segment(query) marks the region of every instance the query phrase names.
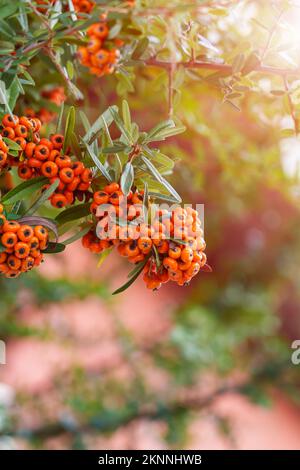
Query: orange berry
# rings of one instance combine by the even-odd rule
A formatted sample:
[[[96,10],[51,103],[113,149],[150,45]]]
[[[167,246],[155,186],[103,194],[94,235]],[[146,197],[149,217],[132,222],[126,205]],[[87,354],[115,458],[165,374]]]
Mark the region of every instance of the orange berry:
[[[42,164],[42,161],[38,159],[33,157],[28,160],[28,165],[32,168],[41,168]]]
[[[3,225],[2,230],[3,228],[3,232],[10,232],[17,233],[20,228],[20,224],[18,222],[14,221],[9,221],[7,220]]]
[[[46,145],[44,146],[48,147],[49,151],[51,152],[53,150],[53,146],[52,142],[48,139],[47,138],[43,138],[39,140],[41,145]]]
[[[53,145],[54,149],[56,149],[60,150],[63,146],[64,140],[64,136],[60,134],[56,134],[52,136],[51,137],[50,139]]]
[[[7,264],[9,268],[9,269],[14,270],[18,270],[21,266],[21,260],[16,257],[17,256],[11,255],[7,257]]]
[[[15,133],[13,128],[11,127],[5,127],[2,131],[2,136],[8,138],[12,140],[15,138]]]
[[[120,188],[119,184],[115,182],[105,186],[104,188],[104,192],[111,194],[114,193],[114,192],[119,190]]]
[[[191,262],[193,258],[193,250],[189,247],[186,246],[182,249],[181,254],[181,260],[184,262]]]
[[[177,271],[178,265],[177,261],[174,259],[169,257],[165,257],[163,261],[163,264],[166,269],[174,271],[174,272]]]
[[[22,148],[20,149],[24,150],[26,147],[27,143],[24,137],[18,137],[13,140]]]
[[[74,177],[74,173],[72,169],[68,167],[67,167],[60,170],[59,175],[60,178],[63,183],[67,184],[71,183]]]
[[[94,202],[99,205],[108,203],[109,197],[107,193],[103,191],[98,191],[94,193],[93,198]]]
[[[18,242],[15,246],[14,248],[15,252],[15,256],[19,259],[23,259],[27,257],[29,254],[30,250],[29,245],[23,242]]]
[[[147,254],[151,251],[152,245],[152,240],[149,238],[144,237],[138,239],[138,247],[143,254]]]
[[[37,250],[39,247],[40,240],[35,236],[34,236],[30,239],[29,244],[30,251],[31,250]]]
[[[9,270],[5,273],[5,277],[8,278],[16,278],[20,275],[20,271],[14,270]]]
[[[33,156],[36,145],[35,143],[31,142],[30,142],[26,144],[25,150],[25,154],[27,158],[31,158]]]
[[[64,195],[60,194],[53,194],[51,198],[51,203],[54,207],[58,208],[62,208],[66,206],[68,202],[66,197]]]
[[[67,191],[72,192],[74,192],[77,188],[80,183],[80,178],[78,177],[74,177],[72,181],[72,182],[67,185]]]
[[[102,44],[102,41],[95,37],[91,37],[87,45],[87,51],[91,53],[94,53],[100,49]]]
[[[92,177],[92,171],[88,168],[86,168],[81,174],[80,176],[83,183],[89,183],[91,181]]]
[[[170,244],[170,245],[168,254],[170,258],[176,259],[180,258],[181,254],[181,248],[177,245],[173,243]]]
[[[15,115],[11,116],[10,114],[7,114],[3,117],[2,122],[3,126],[6,127],[10,127],[14,128],[15,126],[19,124],[19,118]]]
[[[47,161],[43,163],[41,168],[42,174],[46,177],[47,177],[51,178],[56,176],[58,172],[58,167],[54,162],[50,161]]]
[[[19,240],[21,240],[23,242],[29,242],[33,236],[34,235],[34,231],[33,228],[28,225],[23,225],[18,229],[17,233]]]
[[[29,167],[25,164],[21,164],[18,169],[18,173],[19,177],[23,179],[28,180],[32,178],[32,173],[33,175],[31,168]]]
[[[128,257],[132,257],[136,256],[141,253],[140,252],[139,248],[138,248],[136,240],[134,240],[132,241],[127,243],[125,251]]]
[[[37,238],[41,241],[42,241],[48,238],[48,232],[45,227],[41,226],[43,225],[39,225],[34,228],[34,233]]]
[[[50,152],[49,148],[45,145],[44,144],[40,144],[36,146],[34,154],[34,157],[38,159],[39,160],[43,160],[41,161],[47,160],[48,156],[49,156]]]
[[[22,260],[21,265],[21,270],[22,272],[26,272],[30,270],[34,267],[34,258],[32,256],[28,256],[26,259]]]
[[[82,174],[85,169],[83,162],[77,161],[72,164],[72,168],[75,176],[78,176]]]
[[[109,32],[107,24],[103,22],[99,22],[99,23],[91,25],[88,29],[87,32],[89,35],[95,35],[97,38],[102,39],[106,38]]]
[[[71,158],[66,155],[59,155],[55,160],[55,162],[60,169],[67,168],[73,167],[72,166],[72,162]]]
[[[21,137],[26,138],[28,134],[27,126],[26,128],[23,124],[19,124],[14,128],[15,134],[17,137]]]

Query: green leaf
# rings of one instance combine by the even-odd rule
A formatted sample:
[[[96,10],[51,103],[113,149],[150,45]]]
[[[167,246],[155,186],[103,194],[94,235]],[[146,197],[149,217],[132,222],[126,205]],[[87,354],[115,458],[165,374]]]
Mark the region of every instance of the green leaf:
[[[73,79],[74,75],[74,67],[72,62],[71,61],[67,61],[67,62],[66,66],[68,75],[71,80]]]
[[[177,203],[180,202],[176,199],[170,196],[153,191],[149,191],[149,196],[154,197],[152,198],[157,199],[173,203]]]
[[[153,141],[162,141],[169,137],[174,136],[181,133],[185,131],[187,129],[183,126],[176,126],[173,120],[170,119],[162,122],[155,126],[154,128],[150,130],[147,136],[144,141],[146,143]]]
[[[80,219],[89,215],[90,215],[90,203],[84,203],[66,209],[57,215],[56,219],[55,220],[58,225],[62,225],[68,222],[69,222]]]
[[[140,58],[147,49],[149,44],[149,39],[146,37],[144,37],[138,42],[132,54],[132,59],[135,60],[140,59]]]
[[[10,150],[12,150],[21,151],[22,149],[16,142],[6,137],[3,137],[3,141],[7,144]]]
[[[49,243],[46,249],[42,250],[43,253],[52,254],[59,253],[64,251],[66,247],[63,243],[59,243],[49,242]]]
[[[113,112],[117,112],[119,107],[115,106],[111,106],[102,114],[101,115],[88,130],[83,138],[83,142],[90,144],[104,127],[104,122],[102,121],[105,121],[108,126],[110,126],[114,119],[112,113]],[[81,117],[82,119],[82,115],[81,113]]]
[[[108,172],[97,156],[95,154],[92,149],[90,145],[83,141],[89,155],[93,161],[96,166],[104,177],[110,182],[112,182],[112,179]]]
[[[72,236],[65,240],[63,242],[64,245],[68,245],[71,244],[79,239],[80,239],[89,232],[91,227],[90,224],[87,224],[87,225]]]
[[[141,261],[141,265],[140,267],[130,279],[122,286],[113,292],[112,295],[115,295],[120,293],[124,291],[132,285],[142,272],[149,258],[148,256],[142,263]]]
[[[134,178],[134,170],[133,166],[131,162],[127,162],[122,173],[120,181],[121,189],[126,197],[129,193],[133,184]]]
[[[131,135],[132,126],[131,119],[130,109],[127,101],[125,100],[123,100],[122,105],[122,114],[125,127],[130,135]]]
[[[63,151],[65,152],[69,145],[71,139],[71,135],[74,131],[75,127],[76,116],[75,109],[73,106],[71,106],[68,113],[66,120],[65,131],[65,136],[64,140]]]
[[[128,148],[125,144],[121,143],[117,143],[112,146],[106,147],[101,149],[101,152],[104,154],[111,154],[121,152]]]
[[[112,107],[110,108],[110,112],[115,123],[119,129],[121,131],[122,135],[128,144],[131,145],[131,136],[127,129],[126,128],[117,111]]]
[[[106,258],[110,255],[113,250],[113,246],[112,248],[107,249],[103,252],[101,253],[97,264],[97,268],[100,268],[104,262]]]
[[[1,80],[0,81],[0,104],[3,104],[10,115],[12,115],[12,111],[9,105],[9,94],[7,90],[6,89],[5,83]]]
[[[38,177],[31,180],[25,181],[11,190],[6,194],[2,197],[2,202],[9,203],[7,202],[12,203],[22,199],[29,194],[31,194],[39,189],[49,181],[46,177]]]
[[[159,255],[159,254],[155,245],[154,246],[154,243],[152,247],[155,255],[155,262],[157,269],[159,269],[161,265],[161,261]]]
[[[181,198],[174,188],[171,185],[159,172],[149,159],[145,156],[143,155],[142,154],[141,159],[145,164],[150,171],[150,172],[161,185],[165,187],[170,194],[172,195],[176,202],[181,202]]]
[[[62,132],[62,123],[64,112],[64,103],[62,103],[61,106],[60,111],[58,117],[56,128],[56,133],[58,133]]]
[[[34,203],[25,213],[25,215],[29,216],[34,214],[51,196],[57,188],[60,182],[59,178],[52,183],[50,187],[45,190],[42,194]]]

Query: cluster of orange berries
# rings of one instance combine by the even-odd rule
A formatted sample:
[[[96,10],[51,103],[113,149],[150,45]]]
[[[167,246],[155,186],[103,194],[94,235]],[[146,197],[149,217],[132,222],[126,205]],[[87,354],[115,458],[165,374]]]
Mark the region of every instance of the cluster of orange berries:
[[[130,192],[126,198],[123,194],[118,183],[111,183],[102,190],[94,193],[90,211],[96,216],[97,228],[91,229],[83,238],[82,243],[84,247],[88,248],[94,253],[100,253],[106,249],[115,245],[119,254],[127,258],[129,262],[135,264],[146,261],[143,278],[148,288],[154,290],[160,288],[162,283],[174,280],[179,285],[187,285],[196,274],[202,269],[208,269],[206,263],[207,259],[204,251],[206,246],[203,236],[203,232],[197,211],[190,207],[185,208],[177,207],[171,211],[164,209],[158,209],[155,213],[150,225],[143,220],[143,191]],[[101,216],[97,210],[101,206]]]
[[[57,117],[57,113],[46,108],[42,107],[38,112],[31,108],[26,108],[23,113],[28,117],[32,118],[36,117],[40,120],[42,124],[47,124],[53,121]],[[59,86],[51,89],[50,90],[46,89],[41,92],[41,96],[46,99],[50,102],[56,104],[54,105],[61,106],[65,102],[67,98],[63,87]]]
[[[113,73],[121,51],[115,47],[108,47],[107,40],[109,32],[109,27],[107,23],[105,15],[102,15],[99,22],[92,25],[88,28],[87,33],[89,41],[86,47],[84,46],[78,48],[78,56],[81,64],[89,68],[91,73],[99,77]],[[124,43],[119,39],[114,40],[114,45],[120,46]]]
[[[1,135],[17,143],[21,149],[17,158],[10,156],[6,158],[5,163],[8,167],[13,166],[18,166],[18,174],[21,179],[28,180],[38,176],[43,176],[49,179],[49,184],[46,184],[43,189],[46,189],[57,180],[59,180],[58,187],[52,195],[50,199],[52,205],[57,208],[62,208],[73,203],[76,197],[80,200],[88,196],[92,178],[92,173],[90,169],[86,168],[82,162],[78,161],[73,161],[70,156],[62,153],[64,136],[60,134],[53,134],[50,139],[44,138],[40,138],[39,132],[41,125],[40,120],[36,118],[20,117],[7,114],[3,117],[2,124]],[[5,160],[5,151],[2,156]]]
[[[43,260],[43,255],[42,250],[46,249],[48,244],[48,232],[46,228],[40,225],[34,227],[11,220],[7,220],[3,212],[3,207],[0,203],[0,239],[2,247],[0,254],[0,273],[9,278],[16,278],[22,273],[26,272],[39,265]]]

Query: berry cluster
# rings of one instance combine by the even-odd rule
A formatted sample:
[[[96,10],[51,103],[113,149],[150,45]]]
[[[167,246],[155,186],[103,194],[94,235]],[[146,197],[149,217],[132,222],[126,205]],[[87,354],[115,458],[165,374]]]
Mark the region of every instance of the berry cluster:
[[[109,26],[108,25],[104,15],[102,15],[99,22],[92,25],[88,28],[87,33],[89,41],[86,47],[84,46],[78,48],[78,56],[81,63],[90,69],[91,73],[99,77],[113,73],[120,54],[119,50],[108,43]],[[122,41],[118,40],[114,40],[114,45],[123,45]]]
[[[46,89],[41,92],[42,98],[46,99],[50,102],[55,104],[57,106],[61,106],[65,102],[67,98],[63,87],[59,86],[60,87],[55,87],[51,89]],[[24,110],[24,113],[27,117],[32,118],[36,117],[40,120],[42,124],[47,124],[53,121],[57,117],[57,113],[48,109],[43,107],[37,112],[32,108],[29,107]]]
[[[78,161],[73,161],[70,156],[62,153],[62,149],[65,136],[58,134],[51,135],[50,139],[44,138],[40,138],[39,131],[41,124],[38,118],[30,118],[5,115],[2,121],[2,128],[0,135],[14,141],[19,145],[21,149],[17,158],[9,156],[6,160],[6,166],[18,166],[18,174],[21,179],[28,180],[38,176],[43,176],[49,178],[49,184],[45,185],[44,189],[46,189],[57,180],[59,180],[59,184],[56,190],[52,195],[50,200],[52,205],[57,208],[62,208],[73,203],[76,197],[80,200],[88,196],[88,191],[90,187],[92,178],[92,173],[90,169],[86,168],[82,162]]]
[[[134,264],[145,262],[143,279],[149,289],[158,289],[164,282],[175,281],[179,285],[187,285],[200,270],[206,266],[205,243],[199,217],[197,211],[189,207],[185,209],[178,207],[171,211],[159,209],[155,211],[151,224],[145,223],[143,217],[143,192],[136,191],[130,192],[126,199],[120,188],[118,183],[111,183],[102,190],[94,193],[91,211],[96,217],[97,225],[97,233],[95,228],[90,230],[88,234],[83,237],[82,243],[84,247],[88,248],[94,253],[100,253],[110,247],[115,245],[119,254]],[[101,206],[103,214],[99,214],[97,209]]]
[[[26,272],[39,265],[43,260],[43,255],[42,250],[46,249],[48,242],[48,232],[46,228],[40,225],[34,227],[11,220],[7,220],[3,212],[3,207],[0,203],[0,237],[2,248],[0,255],[0,273],[9,278],[16,278],[22,273]]]

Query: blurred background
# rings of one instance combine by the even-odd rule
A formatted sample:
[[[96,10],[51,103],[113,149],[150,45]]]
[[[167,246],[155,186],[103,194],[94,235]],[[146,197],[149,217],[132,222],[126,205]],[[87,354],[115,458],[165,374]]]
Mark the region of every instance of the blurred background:
[[[111,292],[125,281],[128,269],[121,258],[112,254],[98,270],[96,258],[76,242],[63,253],[47,259],[39,272],[33,272],[17,280],[0,280],[0,338],[6,342],[6,365],[0,365],[0,448],[29,449],[300,449],[299,367],[291,362],[293,340],[300,339],[299,292],[300,233],[299,228],[299,139],[281,131],[291,124],[291,116],[282,98],[269,92],[283,87],[280,77],[255,75],[255,93],[249,90],[239,103],[240,110],[224,101],[221,91],[212,78],[201,80],[191,72],[188,81],[176,92],[175,111],[188,129],[186,133],[161,145],[162,153],[178,157],[173,183],[185,203],[205,203],[205,232],[208,260],[213,269],[213,273],[200,273],[187,288],[165,285],[157,292],[147,291],[140,279],[123,294],[112,297]],[[135,121],[147,131],[166,115],[164,72],[148,67],[137,71],[133,90],[118,90],[128,98]],[[87,99],[78,105],[93,119],[110,104],[118,103],[114,80],[83,77],[81,85]],[[233,43],[241,33],[231,24],[230,34]],[[254,11],[245,10],[246,20]],[[252,35],[250,27],[242,33]]]

